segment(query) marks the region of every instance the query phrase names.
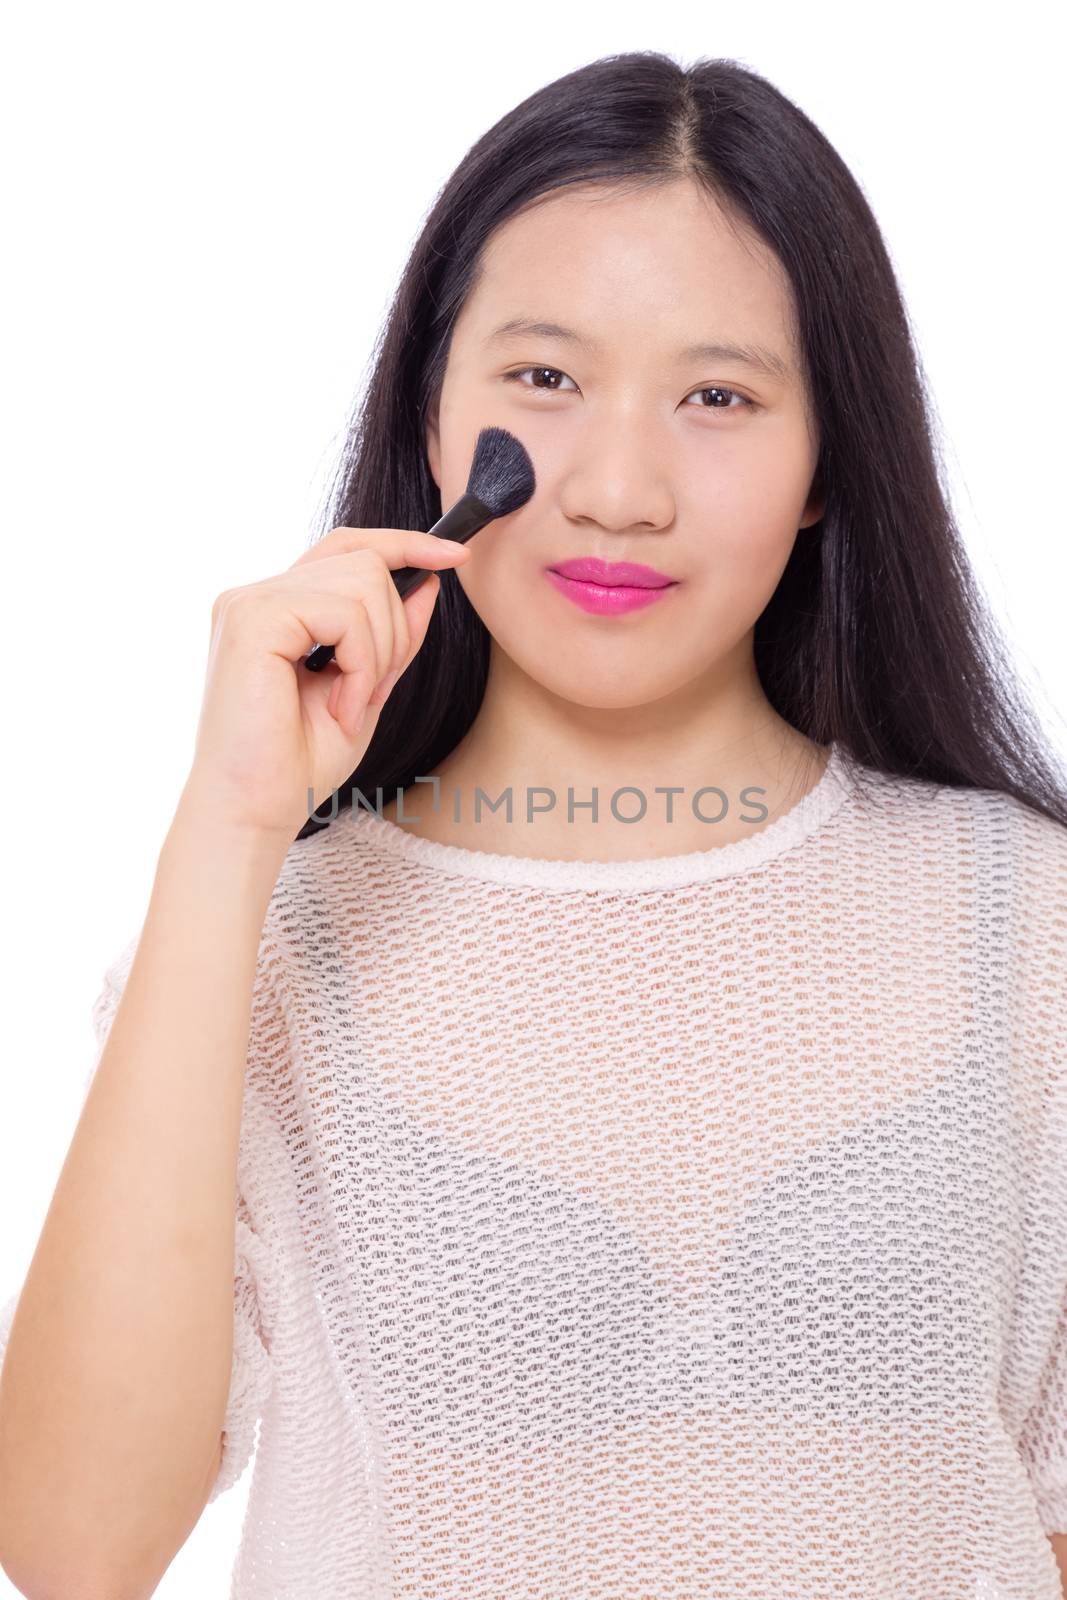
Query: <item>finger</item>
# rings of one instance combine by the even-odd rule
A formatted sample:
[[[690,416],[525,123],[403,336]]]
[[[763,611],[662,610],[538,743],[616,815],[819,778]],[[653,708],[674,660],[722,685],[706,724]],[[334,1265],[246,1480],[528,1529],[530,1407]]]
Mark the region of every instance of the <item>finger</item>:
[[[373,713],[377,708],[371,705],[371,683],[360,675],[347,674],[342,676],[336,702],[335,713],[336,719],[344,732],[351,738],[361,730],[368,712]]]
[[[469,558],[471,553],[465,544],[416,530],[394,529],[361,529],[342,526],[334,529],[306,551],[293,563],[294,567],[363,549],[378,550],[389,569],[395,569],[407,565],[433,568],[455,564]]]
[[[410,630],[404,602],[392,581],[387,577],[385,587],[390,604],[393,629],[393,647],[392,656],[386,673],[376,686],[370,701],[371,706],[384,703],[396,681],[407,665],[410,645]]]
[[[358,615],[353,617],[347,629],[335,646],[334,660],[343,668],[336,687],[331,693],[334,715],[343,731],[351,737],[358,732],[368,707],[368,701],[381,674],[369,619],[363,600],[356,601]]]
[[[408,644],[399,667],[383,684],[377,685],[368,702],[368,709],[373,710],[386,702],[396,683],[407,671],[422,645],[440,588],[440,579],[436,573],[432,573],[401,602],[405,616],[405,623],[409,635]]]
[[[361,560],[353,567],[352,561],[341,558],[338,571],[329,571],[324,563],[320,563],[308,576],[307,596],[317,592],[321,601],[341,599],[351,605],[360,605],[372,642],[371,666],[375,669],[374,684],[389,673],[394,651],[393,628],[393,611],[389,590],[396,596],[396,589],[381,558],[372,552],[366,552],[366,560]],[[337,588],[312,589],[312,585],[320,574],[324,580],[337,583]],[[293,579],[287,576],[275,581],[278,587],[285,587],[287,596],[291,596]],[[322,639],[322,643],[331,644],[333,639]],[[347,670],[345,663],[340,661],[342,669]]]
[[[338,671],[333,676],[326,704],[329,714],[336,719],[337,715],[337,704],[344,679],[344,674]],[[327,667],[332,666],[336,663],[330,662]]]
[[[421,648],[428,628],[441,587],[441,579],[436,573],[432,573],[421,585],[410,593],[403,601],[410,633],[409,652],[402,669],[404,671]]]
[[[368,710],[382,705],[405,664],[409,631],[403,602],[385,567],[379,563],[359,598],[373,641],[373,676],[368,684],[363,665],[350,672],[337,647],[334,655],[345,674],[345,680],[337,692],[335,715],[342,728],[351,735],[358,731]]]
[[[371,615],[379,619],[374,628],[378,648],[387,651],[386,663],[379,677],[384,678],[395,672],[399,676],[406,664],[406,652],[410,641],[403,608],[408,596],[401,596],[390,576],[392,571],[381,551],[365,545],[354,550],[332,556],[322,555],[307,572],[316,579],[328,580],[349,593],[362,596],[380,591],[386,598],[388,613],[393,625],[400,627],[400,640],[393,639],[387,626],[383,606],[372,611]],[[293,569],[263,581],[259,587],[278,589],[290,594]],[[471,556],[466,546],[455,546],[459,561],[445,557],[444,568],[461,564]],[[440,560],[442,551],[434,551],[434,559]],[[319,643],[330,644],[332,640],[323,638]],[[423,560],[430,559],[424,552]]]

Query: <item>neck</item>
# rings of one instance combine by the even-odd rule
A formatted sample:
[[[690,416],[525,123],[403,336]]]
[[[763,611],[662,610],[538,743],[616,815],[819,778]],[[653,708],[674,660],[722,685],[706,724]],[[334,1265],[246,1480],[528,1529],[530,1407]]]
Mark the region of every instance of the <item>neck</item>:
[[[759,685],[748,640],[747,665],[740,670],[723,668],[680,691],[641,705],[581,704],[559,698],[527,675],[493,645],[487,688],[476,720],[462,741],[431,773],[419,775],[437,781],[409,785],[401,801],[384,806],[382,814],[421,835],[479,850],[556,859],[622,860],[700,851],[748,837],[789,809],[819,780],[828,752],[799,733],[775,712]],[[505,802],[493,811],[488,805],[503,795]],[[596,821],[589,803],[597,795]],[[505,803],[510,789],[511,820]]]

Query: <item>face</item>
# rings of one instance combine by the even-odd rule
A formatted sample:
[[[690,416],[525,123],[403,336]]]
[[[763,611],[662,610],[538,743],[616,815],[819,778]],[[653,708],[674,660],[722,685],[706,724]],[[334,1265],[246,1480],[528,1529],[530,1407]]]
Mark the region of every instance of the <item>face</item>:
[[[683,179],[629,194],[597,187],[550,195],[504,223],[485,247],[481,274],[454,327],[438,410],[427,434],[427,455],[446,510],[465,490],[479,429],[499,425],[523,442],[535,467],[536,492],[521,510],[491,523],[471,540],[472,559],[456,575],[499,649],[524,673],[556,695],[587,706],[624,707],[693,688],[751,656],[751,629],[775,589],[800,528],[818,520],[823,508],[811,495],[818,447],[798,358],[792,297],[784,272],[760,240],[732,224],[698,185]],[[553,580],[548,569],[581,557],[642,564],[673,580],[651,604],[604,615],[570,599],[582,589]],[[759,348],[769,371],[730,353],[693,350],[706,345]],[[557,327],[501,332],[499,326],[518,319]]]

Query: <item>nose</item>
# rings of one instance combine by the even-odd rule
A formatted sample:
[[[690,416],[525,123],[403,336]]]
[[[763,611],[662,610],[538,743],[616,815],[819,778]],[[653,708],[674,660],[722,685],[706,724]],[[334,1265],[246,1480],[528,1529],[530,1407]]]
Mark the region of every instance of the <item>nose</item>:
[[[646,421],[635,420],[629,425],[616,419],[584,427],[575,442],[574,455],[561,483],[560,504],[567,517],[576,523],[591,522],[616,533],[639,529],[661,530],[671,526],[676,513],[665,451]]]

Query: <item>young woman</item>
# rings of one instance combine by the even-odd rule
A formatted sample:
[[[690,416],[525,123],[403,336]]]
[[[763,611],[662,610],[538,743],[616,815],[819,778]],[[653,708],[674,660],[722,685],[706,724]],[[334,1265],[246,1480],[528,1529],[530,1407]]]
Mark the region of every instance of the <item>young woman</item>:
[[[110,970],[95,1010],[101,1053],[11,1329],[0,1394],[0,1556],[30,1592],[150,1593],[203,1511],[257,1456],[232,1592],[239,1597],[846,1597],[1060,1597],[1053,1540],[1067,1529],[1067,784],[984,608],[939,479],[931,413],[887,251],[857,183],[811,121],[770,84],[737,64],[640,53],[598,60],[535,93],[475,144],[439,197],[412,253],[340,471],[327,532],[289,569],[218,598],[197,744],[140,932]],[[465,489],[478,431],[491,425],[521,440],[537,472],[533,498],[457,548],[423,532]],[[389,573],[408,563],[436,574],[401,602]],[[302,664],[318,642],[337,646],[323,675]]]

